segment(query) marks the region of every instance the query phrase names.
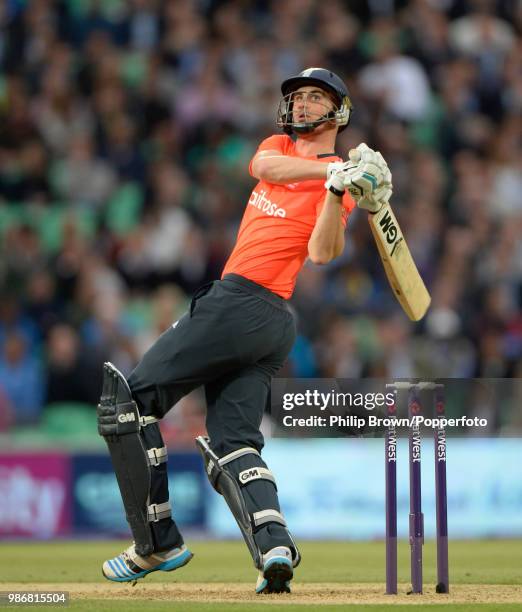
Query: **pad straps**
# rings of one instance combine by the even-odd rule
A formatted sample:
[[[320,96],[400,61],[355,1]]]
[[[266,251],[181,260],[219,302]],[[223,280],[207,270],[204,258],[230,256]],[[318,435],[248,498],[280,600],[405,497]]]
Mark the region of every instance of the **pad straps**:
[[[244,486],[255,480],[263,479],[272,482],[277,489],[275,478],[269,469],[259,466],[255,466],[244,470],[238,474],[238,480],[241,486]],[[218,460],[219,467],[221,467],[247,454],[253,454],[259,457],[261,457],[260,453],[255,449],[251,447],[244,447],[228,454]]]
[[[147,518],[149,522],[157,522],[162,519],[170,517],[172,513],[170,501],[165,502],[157,504],[150,504],[147,508]]]
[[[286,521],[281,513],[274,509],[268,509],[252,513],[252,519],[256,527],[262,525],[266,523],[275,522],[280,524],[286,527]]]
[[[260,457],[260,453],[255,449],[251,447],[243,447],[243,448],[235,450],[219,459],[218,462],[220,466],[226,465],[228,463],[239,458],[240,457],[247,454],[254,454]]]
[[[139,422],[141,427],[144,427],[150,424],[158,422],[158,418],[151,416],[140,416],[139,418]]]
[[[263,479],[272,482],[277,490],[276,482],[274,477],[272,473],[268,468],[260,467],[253,467],[245,470],[239,473],[238,478],[239,482],[242,486],[246,485],[255,480]]]
[[[168,453],[167,448],[164,446],[159,448],[155,447],[147,450],[148,459],[150,465],[156,467],[163,463],[166,463],[168,459]]]

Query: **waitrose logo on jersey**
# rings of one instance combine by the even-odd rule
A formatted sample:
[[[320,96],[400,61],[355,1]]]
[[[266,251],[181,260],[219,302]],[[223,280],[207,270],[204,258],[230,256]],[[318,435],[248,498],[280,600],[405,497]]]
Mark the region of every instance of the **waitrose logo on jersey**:
[[[282,217],[282,218],[286,217],[286,211],[275,203],[271,201],[265,197],[266,190],[262,190],[258,192],[254,190],[251,195],[248,204],[254,206],[269,216]]]

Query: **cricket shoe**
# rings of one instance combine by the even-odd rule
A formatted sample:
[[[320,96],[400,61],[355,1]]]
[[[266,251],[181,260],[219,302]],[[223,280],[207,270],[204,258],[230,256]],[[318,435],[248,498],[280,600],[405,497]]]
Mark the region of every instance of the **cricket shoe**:
[[[290,582],[293,576],[293,570],[292,555],[290,549],[286,547],[277,547],[272,549],[263,555],[263,569],[259,571],[256,587],[256,594],[285,593],[290,593]]]
[[[143,557],[136,553],[134,543],[130,547],[114,558],[108,560],[103,563],[102,570],[104,577],[112,581],[123,582],[131,582],[143,577],[152,572],[157,571],[173,571],[187,564],[194,555],[184,545],[166,552],[159,552]]]

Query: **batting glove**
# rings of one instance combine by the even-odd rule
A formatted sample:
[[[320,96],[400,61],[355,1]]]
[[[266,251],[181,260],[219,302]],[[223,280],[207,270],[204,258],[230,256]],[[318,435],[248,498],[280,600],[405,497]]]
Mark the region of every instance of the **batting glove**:
[[[330,191],[334,194],[340,197],[344,196],[345,190],[345,172],[341,169],[334,169],[334,171],[330,173],[329,177],[325,183],[325,188]]]
[[[389,199],[392,193],[392,178],[391,173],[384,159],[380,153],[372,150],[363,142],[356,149],[352,149],[349,153],[350,165],[345,172],[345,185],[359,207],[367,210],[372,213],[376,213]]]
[[[327,173],[326,178],[329,179],[332,174],[338,171],[340,171],[345,170],[348,165],[350,165],[350,162],[340,161],[338,162],[331,162],[327,164]]]

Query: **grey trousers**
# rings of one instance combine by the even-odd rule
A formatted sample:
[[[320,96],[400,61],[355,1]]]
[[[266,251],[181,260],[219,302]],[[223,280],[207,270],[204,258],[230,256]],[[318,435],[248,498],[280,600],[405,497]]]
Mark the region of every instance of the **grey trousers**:
[[[204,385],[207,403],[206,427],[212,450],[220,457],[240,448],[252,447],[260,452],[265,442],[259,428],[269,394],[271,378],[283,364],[295,340],[295,322],[285,300],[259,285],[240,276],[231,274],[198,290],[191,303],[189,311],[160,336],[153,346],[148,350],[128,379],[133,396],[137,402],[142,416],[163,417],[179,399],[197,387]],[[261,479],[243,489],[248,509],[251,513],[268,508],[280,510],[275,484]],[[169,518],[152,523],[155,551],[163,551],[181,545],[183,540],[174,520]],[[262,553],[275,546],[291,546],[291,541],[285,528],[274,522],[260,527],[254,536]],[[167,463],[152,468],[151,503],[162,503],[168,499]],[[158,424],[143,427],[141,434],[147,449],[164,446]],[[244,470],[244,458],[240,466]]]

